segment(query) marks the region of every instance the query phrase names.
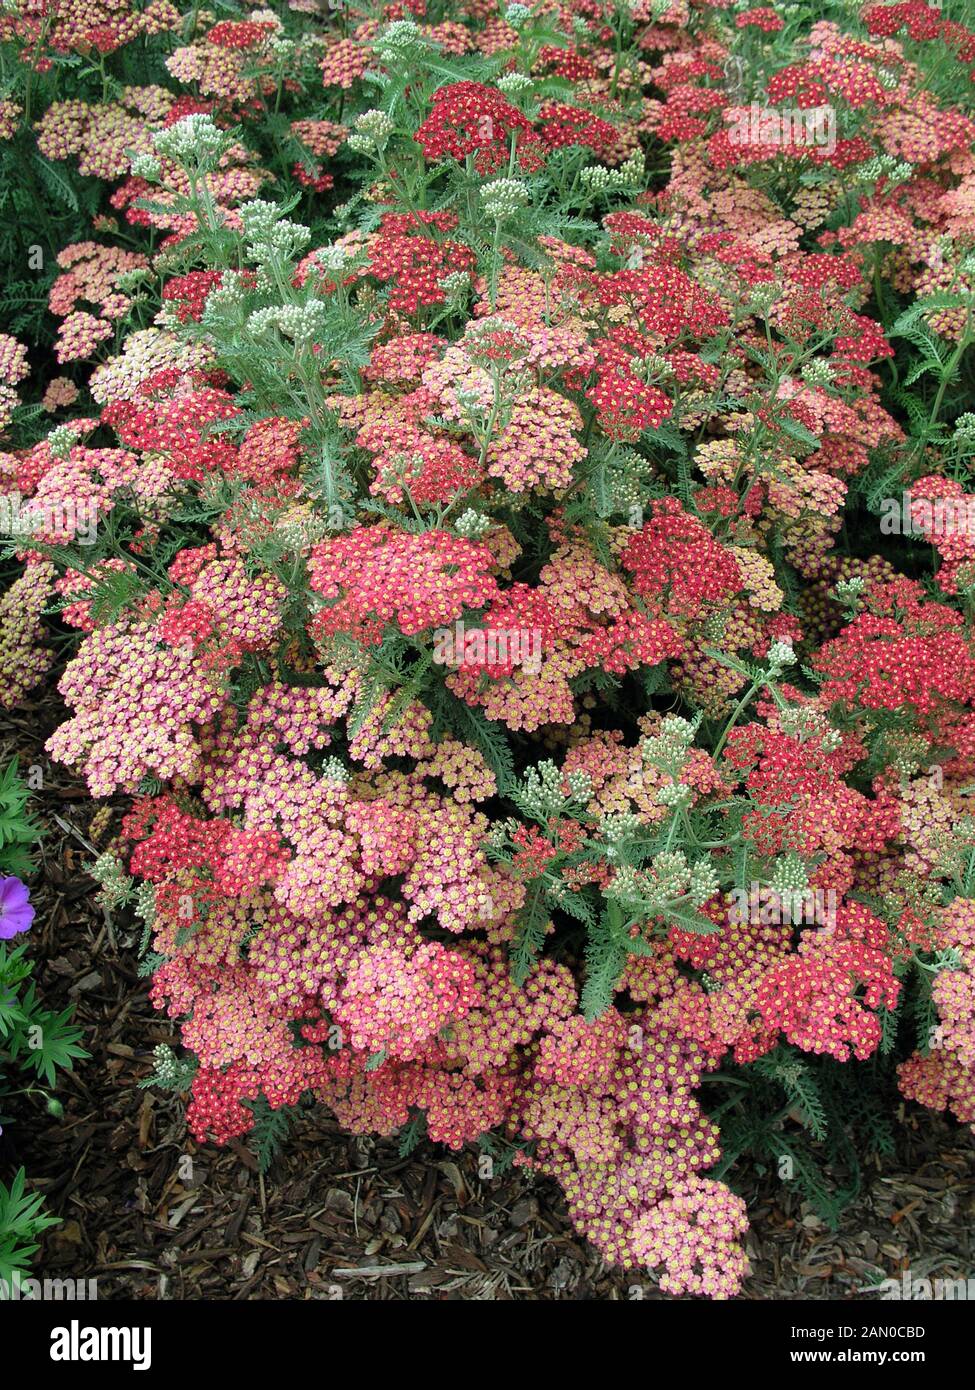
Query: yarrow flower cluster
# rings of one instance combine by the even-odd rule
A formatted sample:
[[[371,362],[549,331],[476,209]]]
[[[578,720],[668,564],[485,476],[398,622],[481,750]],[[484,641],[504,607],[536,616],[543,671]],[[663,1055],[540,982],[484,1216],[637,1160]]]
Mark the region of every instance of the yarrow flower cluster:
[[[0,46],[17,45],[0,139],[61,204],[24,250],[31,255],[77,217],[0,336],[0,528],[14,578],[0,598],[0,704],[10,709],[55,677],[65,710],[46,750],[85,778],[92,798],[126,798],[121,833],[93,868],[105,906],[139,918],[152,1000],[173,1031],[154,1053],[156,1082],[188,1093],[187,1126],[197,1144],[237,1141],[274,1112],[312,1099],[353,1132],[502,1147],[519,1167],[559,1183],[573,1225],[611,1263],[651,1271],[667,1296],[734,1297],[747,1273],[745,1203],[711,1172],[724,1158],[713,1093],[744,1133],[752,1096],[774,1097],[775,1132],[796,1152],[819,1123],[815,1088],[867,1061],[896,1072],[903,1095],[975,1125],[975,824],[963,809],[975,772],[975,545],[969,525],[975,422],[961,395],[975,330],[975,33],[925,3],[875,3],[838,21],[729,5],[388,5],[372,16],[304,3],[224,17],[162,1],[86,0],[80,6],[27,4],[0,14]],[[137,43],[148,74],[134,87],[124,49]]]

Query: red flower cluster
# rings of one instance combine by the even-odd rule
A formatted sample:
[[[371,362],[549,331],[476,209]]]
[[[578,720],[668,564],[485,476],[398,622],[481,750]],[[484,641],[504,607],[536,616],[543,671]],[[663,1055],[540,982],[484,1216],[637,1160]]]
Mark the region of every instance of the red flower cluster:
[[[684,510],[675,498],[663,498],[653,504],[652,515],[639,532],[627,541],[620,558],[625,567],[634,574],[633,588],[642,598],[660,602],[670,614],[687,618],[700,618],[711,606],[721,604],[742,587],[742,576],[736,559],[718,543],[702,522]]]
[[[389,306],[411,315],[422,307],[442,304],[446,296],[441,282],[447,275],[460,271],[472,272],[476,263],[471,248],[448,238],[437,238],[434,233],[449,231],[458,224],[454,213],[385,214],[379,230],[370,241],[368,273],[389,288]]]
[[[920,585],[904,580],[872,586],[867,597],[869,611],[862,613],[814,657],[814,665],[825,677],[821,698],[871,710],[899,710],[907,707],[922,717],[943,711],[951,704],[971,705],[975,697],[975,662],[965,636],[963,616],[944,605],[925,601]]]
[[[354,633],[363,643],[379,642],[386,624],[394,621],[402,633],[411,634],[442,626],[460,617],[465,609],[485,608],[497,594],[497,584],[492,574],[493,558],[486,546],[438,530],[416,534],[396,533],[382,523],[324,542],[313,549],[310,570],[310,587],[328,601],[312,623],[315,634],[322,639],[341,631]]]
[[[461,161],[472,155],[477,172],[483,175],[495,173],[508,162],[513,148],[519,169],[528,172],[541,168],[540,141],[529,120],[496,89],[477,82],[459,82],[440,87],[435,91],[431,113],[417,129],[414,137],[428,161],[435,162],[446,158]]]

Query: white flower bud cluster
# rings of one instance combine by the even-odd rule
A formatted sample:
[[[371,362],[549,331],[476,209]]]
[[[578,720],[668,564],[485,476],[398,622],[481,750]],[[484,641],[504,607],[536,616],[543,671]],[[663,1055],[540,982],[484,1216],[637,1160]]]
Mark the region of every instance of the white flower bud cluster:
[[[242,205],[239,210],[247,245],[246,249],[248,257],[261,265],[278,258],[289,260],[294,258],[306,248],[311,238],[310,228],[280,216],[277,206],[264,200],[257,199]]]
[[[424,36],[418,26],[412,21],[401,20],[391,23],[383,33],[374,40],[374,49],[381,61],[388,61],[406,57],[425,46]]]
[[[152,183],[157,181],[161,174],[161,166],[159,161],[154,155],[144,152],[133,155],[130,161],[130,170],[132,175]]]
[[[570,796],[575,800],[586,803],[592,795],[593,785],[591,776],[586,772],[580,769],[575,769],[568,774],[566,780]]]
[[[646,764],[674,769],[682,767],[686,760],[696,732],[696,724],[676,715],[668,715],[663,720],[658,734],[644,739],[642,743],[643,759]]]
[[[212,326],[217,320],[234,319],[238,318],[245,294],[245,287],[237,274],[229,271],[224,273],[221,284],[211,289],[206,298],[202,315],[203,326]]]
[[[172,1048],[165,1044],[158,1044],[153,1051],[153,1059],[156,1081],[164,1087],[172,1087],[179,1083],[183,1070]]]
[[[497,222],[505,221],[514,215],[518,210],[527,205],[529,198],[528,191],[522,183],[516,180],[507,178],[499,178],[485,185],[481,192],[482,204],[487,215]]]
[[[701,858],[692,867],[687,891],[696,907],[700,907],[717,893],[719,886],[718,876],[709,858]]]
[[[297,348],[304,348],[317,341],[321,336],[328,309],[322,300],[310,300],[300,305],[273,306],[255,311],[247,319],[247,330],[252,337],[261,338],[273,328],[278,329],[284,336],[292,340]]]
[[[523,95],[533,90],[535,85],[534,81],[529,75],[519,72],[513,72],[505,74],[498,78],[496,85],[503,94],[509,97],[515,97]]]
[[[395,128],[395,123],[387,113],[378,109],[370,109],[358,116],[355,121],[355,130],[347,142],[350,148],[359,153],[368,154],[385,148]]]
[[[632,156],[617,169],[599,165],[588,166],[580,172],[580,181],[589,192],[604,194],[624,191],[631,188],[642,179],[644,168],[642,151],[639,158]]]
[[[725,633],[726,621],[724,614],[719,611],[708,613],[703,626],[703,636],[708,643],[720,643]]]
[[[663,851],[652,858],[651,864],[656,880],[655,887],[659,896],[675,898],[683,896],[687,892],[690,881],[690,872],[686,857],[682,851]]]
[[[591,193],[608,193],[626,187],[623,179],[622,170],[608,170],[604,164],[591,164],[580,173],[579,180],[584,189]]]
[[[789,853],[777,859],[773,865],[769,885],[773,892],[784,900],[806,893],[809,887],[808,875],[802,859],[796,853]]]
[[[803,365],[801,372],[803,380],[808,384],[814,386],[825,386],[832,382],[834,375],[833,367],[826,360],[817,358]]]
[[[519,823],[514,817],[509,817],[501,821],[495,822],[489,829],[485,837],[486,843],[496,850],[502,850],[506,842],[519,828]]]
[[[156,893],[154,884],[142,882],[135,887],[134,894],[134,912],[145,925],[150,926],[156,921]]]
[[[647,886],[644,878],[633,865],[622,865],[617,867],[612,880],[604,889],[605,897],[623,901],[641,896],[645,893]]]
[[[466,540],[480,540],[491,528],[491,519],[487,516],[472,509],[466,509],[457,519],[454,525],[455,532]]]
[[[304,515],[299,517],[288,518],[275,525],[274,534],[285,546],[297,552],[304,552],[311,546],[326,538],[331,533],[326,518],[315,515]]]
[[[337,757],[331,756],[323,761],[320,775],[327,781],[346,782],[350,780],[349,772]]]
[[[812,739],[817,740],[822,748],[827,751],[832,751],[842,743],[842,734],[830,725],[826,716],[823,712],[808,706],[787,706],[779,711],[779,721],[783,733],[804,743]]]
[[[780,900],[788,919],[798,918],[801,914],[803,902],[809,891],[808,875],[800,857],[793,852],[780,858],[775,862],[769,881],[769,886],[773,894]]]
[[[439,287],[443,290],[446,298],[446,308],[451,309],[459,308],[466,304],[471,289],[472,281],[469,273],[465,271],[454,271],[443,277],[438,283]]]
[[[878,154],[855,167],[859,180],[865,182],[874,182],[882,177],[890,184],[901,183],[910,179],[914,173],[913,165],[888,154]]]
[[[599,830],[602,837],[610,844],[617,844],[633,836],[639,831],[641,822],[635,814],[623,812],[607,814],[599,820]]]
[[[121,905],[128,899],[132,886],[132,881],[126,872],[121,860],[115,855],[109,852],[104,852],[88,868],[87,872],[99,885],[100,890],[98,897],[100,904],[110,910]]]
[[[779,300],[782,294],[782,290],[780,286],[774,283],[766,282],[753,287],[749,296],[749,306],[752,311],[760,316],[767,314],[775,303]]]
[[[691,799],[691,788],[679,783],[672,783],[664,785],[658,789],[656,799],[659,804],[670,809],[681,809],[687,806]]]
[[[845,605],[856,605],[865,587],[866,581],[861,575],[840,580],[835,584],[834,592],[837,600]]]
[[[332,244],[318,249],[314,254],[315,260],[322,269],[334,276],[341,276],[348,274],[359,253],[349,247]]]
[[[152,280],[151,272],[145,268],[136,268],[122,273],[116,277],[116,287],[126,294],[136,292]]]
[[[670,365],[662,355],[657,353],[649,353],[642,357],[633,358],[633,370],[649,383],[672,376],[673,371]]]
[[[246,323],[247,334],[255,339],[262,338],[277,328],[277,321],[278,307],[273,306],[256,310],[248,316]]]
[[[319,300],[310,300],[300,305],[290,305],[282,307],[278,314],[278,325],[282,333],[295,342],[296,346],[306,346],[315,341],[321,336],[327,315],[327,308],[324,302]]]
[[[775,672],[782,670],[796,663],[796,656],[791,643],[779,640],[772,644],[768,653],[768,662],[770,671]]]
[[[527,769],[516,797],[517,803],[525,814],[540,820],[545,820],[563,807],[566,799],[562,787],[562,772],[551,760],[542,760],[536,767]]]
[[[65,424],[54,428],[47,436],[47,444],[50,452],[53,457],[63,460],[67,459],[73,446],[78,442],[79,437],[77,433]]]
[[[210,116],[206,114],[194,114],[182,118],[166,129],[155,132],[152,139],[158,154],[182,164],[192,159],[200,163],[215,163],[232,143],[230,135],[218,128]]]

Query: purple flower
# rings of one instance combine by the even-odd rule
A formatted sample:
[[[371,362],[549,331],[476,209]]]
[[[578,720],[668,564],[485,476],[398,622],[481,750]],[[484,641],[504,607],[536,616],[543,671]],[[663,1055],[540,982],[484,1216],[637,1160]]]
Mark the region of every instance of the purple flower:
[[[0,878],[0,940],[10,940],[18,933],[28,930],[34,918],[35,910],[29,901],[29,890],[17,877]]]

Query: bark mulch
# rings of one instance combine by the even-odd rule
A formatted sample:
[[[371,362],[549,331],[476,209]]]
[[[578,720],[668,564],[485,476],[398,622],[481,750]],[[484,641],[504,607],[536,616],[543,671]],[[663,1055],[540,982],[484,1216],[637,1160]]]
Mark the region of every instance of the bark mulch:
[[[25,1107],[0,1139],[0,1177],[20,1162],[62,1224],[46,1235],[34,1274],[97,1280],[101,1299],[403,1299],[524,1300],[662,1298],[649,1279],[608,1269],[570,1226],[556,1186],[516,1171],[482,1182],[474,1153],[448,1154],[424,1143],[404,1160],[396,1142],[349,1137],[321,1113],[299,1122],[265,1175],[243,1143],[224,1149],[195,1145],[187,1137],[179,1100],[140,1088],[156,1043],[173,1041],[172,1025],[147,1003],[147,983],[136,971],[136,931],[98,909],[85,865],[93,859],[87,830],[93,810],[84,787],[43,755],[43,739],[60,717],[54,697],[32,712],[5,716],[0,723],[0,756],[19,755],[21,769],[39,764],[45,781],[34,808],[47,828],[33,895],[39,911],[32,936],[40,996],[50,1008],[73,1004],[91,1057],[61,1081],[62,1120]],[[828,1229],[787,1183],[743,1172],[737,1181],[752,1213],[748,1245],[753,1271],[741,1297],[753,1300],[870,1299],[863,1287],[910,1269],[915,1278],[975,1278],[975,1142],[968,1131],[911,1108],[899,1130],[897,1157],[878,1161],[835,1232]]]

